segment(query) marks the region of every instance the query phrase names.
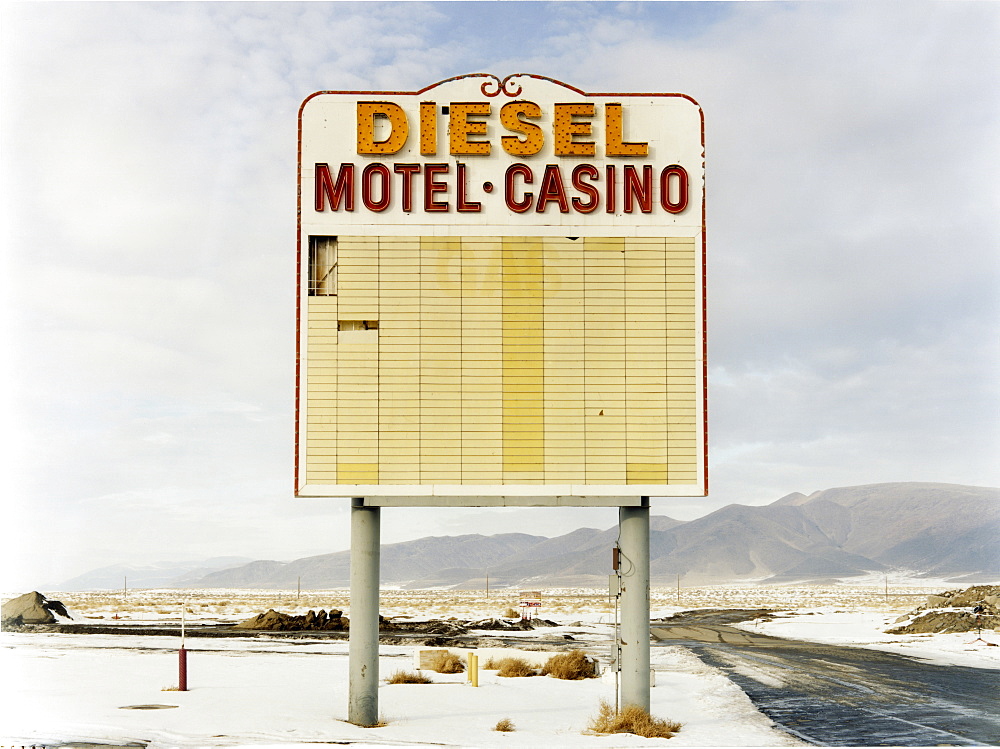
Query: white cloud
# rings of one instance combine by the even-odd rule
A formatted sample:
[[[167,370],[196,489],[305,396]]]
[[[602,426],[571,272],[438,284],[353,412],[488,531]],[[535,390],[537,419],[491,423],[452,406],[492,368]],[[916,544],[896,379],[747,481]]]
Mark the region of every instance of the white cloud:
[[[347,547],[349,514],[341,502],[291,500],[296,109],[307,94],[322,89],[415,89],[464,72],[538,72],[589,90],[684,91],[705,108],[708,146],[712,498],[659,501],[655,511],[685,517],[731,501],[765,502],[791,491],[889,479],[997,484],[998,275],[996,96],[1000,10],[995,4],[715,3],[304,3],[58,4],[5,5],[2,24],[5,263],[12,424],[18,437],[7,504],[27,547],[46,538],[48,558],[21,551],[23,578],[59,579],[106,562],[227,553],[283,559]],[[434,533],[567,531],[580,525],[611,525],[616,513],[609,511],[404,511],[383,514],[386,541]]]

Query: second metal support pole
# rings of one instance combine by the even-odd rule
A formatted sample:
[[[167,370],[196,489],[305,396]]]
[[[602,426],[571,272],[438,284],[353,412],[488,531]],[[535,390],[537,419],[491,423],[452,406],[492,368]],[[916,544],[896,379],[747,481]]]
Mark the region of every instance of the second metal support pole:
[[[619,507],[620,538],[621,608],[621,706],[635,705],[649,712],[650,708],[650,641],[649,542],[650,512],[648,498],[643,498],[642,507]]]
[[[349,696],[348,721],[357,725],[370,727],[378,724],[378,684],[379,680],[378,657],[379,614],[380,540],[380,509],[376,507],[364,507],[362,499],[353,499],[351,511],[350,625],[349,630]]]

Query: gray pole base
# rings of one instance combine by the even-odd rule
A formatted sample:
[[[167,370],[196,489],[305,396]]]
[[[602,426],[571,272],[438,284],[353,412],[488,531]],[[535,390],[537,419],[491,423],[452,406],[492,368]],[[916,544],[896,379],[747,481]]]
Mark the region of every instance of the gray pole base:
[[[380,538],[380,508],[361,506],[360,500],[354,500],[351,511],[350,623],[349,628],[349,694],[348,721],[359,726],[371,727],[378,723],[378,686],[379,678],[378,655],[379,616]]]
[[[649,536],[650,515],[648,498],[643,498],[643,507],[619,507],[622,590],[621,588],[621,706],[637,705],[649,713],[650,707],[650,633],[649,629],[650,611]]]

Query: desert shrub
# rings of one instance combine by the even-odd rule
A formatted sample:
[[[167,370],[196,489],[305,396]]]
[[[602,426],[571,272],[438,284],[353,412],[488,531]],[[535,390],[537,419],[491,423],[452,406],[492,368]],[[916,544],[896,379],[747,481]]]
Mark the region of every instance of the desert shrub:
[[[485,662],[480,665],[480,670],[499,670],[499,661],[492,657],[489,657]]]
[[[536,675],[536,670],[525,660],[521,658],[509,657],[501,659],[498,663],[498,676],[503,677],[524,677]]]
[[[439,673],[450,674],[461,673],[465,671],[465,665],[460,657],[447,651],[438,652],[433,654],[428,664],[431,669]]]
[[[516,610],[509,606],[505,611],[503,615],[506,618],[520,618],[520,613]]]
[[[576,680],[596,677],[594,664],[581,649],[556,655],[548,659],[541,671],[541,675],[549,675],[559,679]]]
[[[494,728],[494,731],[501,732],[513,732],[515,729],[514,723],[508,718],[504,718],[499,720]]]
[[[681,729],[681,723],[655,718],[642,708],[634,705],[628,705],[616,712],[615,707],[602,699],[598,715],[592,719],[588,727],[593,732],[604,734],[629,733],[648,738],[669,738]]]
[[[399,670],[392,674],[387,680],[387,684],[426,684],[433,683],[431,679],[423,675],[418,673]]]

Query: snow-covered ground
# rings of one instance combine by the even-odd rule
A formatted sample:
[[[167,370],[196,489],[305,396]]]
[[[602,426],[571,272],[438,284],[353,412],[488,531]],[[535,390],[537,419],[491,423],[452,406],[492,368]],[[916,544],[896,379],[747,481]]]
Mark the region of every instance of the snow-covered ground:
[[[601,700],[614,701],[614,682],[606,678],[567,682],[549,677],[499,678],[494,671],[481,671],[479,688],[470,687],[463,675],[432,674],[434,685],[384,685],[378,690],[383,728],[364,729],[346,723],[348,658],[346,641],[248,639],[188,641],[188,692],[162,691],[177,684],[177,638],[119,636],[3,633],[0,642],[7,693],[3,702],[3,745],[57,744],[72,741],[106,742],[147,742],[156,749],[172,747],[301,746],[335,742],[405,746],[433,745],[484,747],[635,747],[664,745],[664,739],[643,739],[629,735],[599,736],[584,733]],[[656,687],[651,690],[652,714],[684,724],[670,744],[680,746],[791,746],[799,743],[776,730],[736,686],[685,651],[673,648],[654,648]],[[397,670],[414,670],[414,647],[382,646],[379,671],[384,678]],[[502,717],[512,720],[517,730],[510,734],[491,730]],[[160,709],[127,709],[139,705],[170,705]]]
[[[478,689],[466,683],[465,676],[430,673],[434,685],[381,685],[379,696],[383,728],[362,729],[347,723],[347,642],[316,639],[291,640],[265,636],[239,639],[188,638],[188,693],[169,690],[177,684],[177,637],[44,634],[0,632],[0,667],[5,678],[0,709],[0,745],[51,745],[73,741],[112,743],[144,742],[154,749],[208,747],[304,747],[318,743],[350,742],[354,746],[579,747],[700,746],[791,746],[800,743],[774,727],[733,683],[679,646],[658,646],[651,649],[657,684],[651,691],[652,715],[684,724],[671,740],[589,735],[586,728],[603,700],[614,702],[615,682],[608,677],[574,682],[545,677],[506,679],[482,670]],[[784,612],[773,622],[746,622],[744,628],[778,636],[892,650],[945,663],[1000,668],[1000,648],[972,642],[976,634],[891,636],[882,631],[904,612],[922,603],[925,590],[905,589],[888,594],[875,588],[742,587],[653,591],[653,616],[699,607],[770,607]],[[320,608],[349,610],[346,591],[295,593],[276,591],[171,591],[52,595],[67,604],[77,620],[113,624],[179,623],[182,608],[188,622],[239,621],[272,607],[292,614]],[[545,593],[541,615],[563,625],[534,631],[537,638],[570,634],[599,656],[607,652],[614,612],[604,591],[564,590]],[[499,615],[518,598],[517,592],[447,591],[383,591],[382,611],[387,616],[484,618]],[[398,670],[414,670],[415,647],[381,646],[379,671],[383,679]],[[492,730],[501,718],[509,718],[517,729],[510,734]],[[983,640],[1000,643],[1000,634],[984,631]]]

